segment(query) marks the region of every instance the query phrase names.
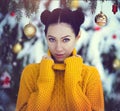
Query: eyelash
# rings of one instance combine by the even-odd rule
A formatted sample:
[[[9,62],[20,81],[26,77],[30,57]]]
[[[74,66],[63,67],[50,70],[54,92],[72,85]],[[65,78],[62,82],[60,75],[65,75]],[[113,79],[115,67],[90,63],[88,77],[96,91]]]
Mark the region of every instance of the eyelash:
[[[63,38],[63,42],[67,42],[71,40],[69,38],[65,38],[64,40]]]
[[[68,38],[64,38],[63,40],[64,44],[65,42],[69,42],[71,40]],[[51,42],[55,42],[55,40],[56,39],[52,38],[47,39]]]
[[[48,39],[50,42],[54,42],[56,40],[54,38],[50,38]]]

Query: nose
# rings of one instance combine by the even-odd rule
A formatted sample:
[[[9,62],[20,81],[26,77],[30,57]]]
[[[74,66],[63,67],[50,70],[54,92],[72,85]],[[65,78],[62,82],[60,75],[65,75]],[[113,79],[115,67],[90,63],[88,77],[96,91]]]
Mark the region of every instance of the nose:
[[[61,42],[57,42],[56,45],[56,51],[61,51],[62,50],[62,46]]]

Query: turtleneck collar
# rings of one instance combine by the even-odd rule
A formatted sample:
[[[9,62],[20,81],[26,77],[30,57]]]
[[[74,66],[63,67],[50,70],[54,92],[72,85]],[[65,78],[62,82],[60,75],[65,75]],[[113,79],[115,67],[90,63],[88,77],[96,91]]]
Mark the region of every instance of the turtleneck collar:
[[[53,68],[55,70],[65,70],[65,64],[63,63],[54,63]],[[76,55],[77,53],[76,49],[74,48],[72,52],[72,56]],[[48,55],[51,56],[51,54],[49,50],[48,51]]]

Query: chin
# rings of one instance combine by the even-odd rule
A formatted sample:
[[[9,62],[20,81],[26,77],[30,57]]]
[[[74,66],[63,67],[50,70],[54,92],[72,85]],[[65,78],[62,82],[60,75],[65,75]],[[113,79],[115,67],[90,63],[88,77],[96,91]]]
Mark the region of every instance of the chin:
[[[63,63],[64,61],[64,59],[56,59],[55,62],[58,63]]]
[[[58,63],[63,63],[65,61],[55,61]]]

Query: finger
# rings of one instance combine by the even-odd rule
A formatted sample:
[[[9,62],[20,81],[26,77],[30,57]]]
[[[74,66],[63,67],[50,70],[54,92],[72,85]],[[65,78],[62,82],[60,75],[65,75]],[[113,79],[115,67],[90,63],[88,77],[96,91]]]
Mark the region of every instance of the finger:
[[[76,55],[76,57],[82,57],[80,55]]]
[[[44,54],[43,59],[52,59],[50,56],[46,55],[45,56]]]
[[[45,55],[41,58],[43,59],[47,59],[47,55]]]

